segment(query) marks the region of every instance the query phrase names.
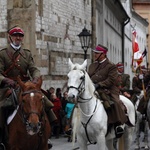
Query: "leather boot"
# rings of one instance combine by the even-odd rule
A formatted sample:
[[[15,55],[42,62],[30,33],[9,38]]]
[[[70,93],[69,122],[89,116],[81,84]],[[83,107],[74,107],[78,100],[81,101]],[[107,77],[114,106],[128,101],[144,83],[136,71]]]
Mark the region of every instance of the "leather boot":
[[[2,129],[0,129],[0,150],[6,150],[6,148],[3,142],[3,138],[4,134]]]
[[[124,129],[125,125],[119,125],[115,127],[115,130],[116,138],[120,138],[123,134],[124,133]]]
[[[17,99],[16,94],[14,95],[15,94],[10,94],[8,98],[7,96],[4,100],[0,101],[0,107],[4,108],[5,109],[9,109],[13,110],[16,109],[17,105]]]
[[[57,119],[57,118],[52,109],[48,109],[50,110],[46,111],[47,116],[49,121],[51,124],[55,122]]]

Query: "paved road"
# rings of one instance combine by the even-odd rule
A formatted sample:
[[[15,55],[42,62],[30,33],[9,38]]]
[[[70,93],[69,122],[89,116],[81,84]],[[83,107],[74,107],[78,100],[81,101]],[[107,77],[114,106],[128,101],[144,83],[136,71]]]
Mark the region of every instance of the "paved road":
[[[50,150],[79,150],[78,144],[76,142],[74,146],[73,146],[72,142],[68,142],[67,139],[68,141],[67,137],[66,137],[63,135],[61,135],[59,139],[55,139],[53,136],[51,139],[53,146]],[[95,145],[89,145],[88,148],[90,150],[97,150],[97,146]],[[144,148],[142,148],[144,145],[143,141],[142,143],[143,133],[141,133],[141,149],[139,150],[144,150]],[[131,146],[131,149],[129,150],[135,150],[135,145],[134,140]],[[135,139],[135,135],[133,135],[133,140]],[[149,139],[149,148],[150,146],[150,137]],[[150,136],[150,130],[149,132],[149,138]]]

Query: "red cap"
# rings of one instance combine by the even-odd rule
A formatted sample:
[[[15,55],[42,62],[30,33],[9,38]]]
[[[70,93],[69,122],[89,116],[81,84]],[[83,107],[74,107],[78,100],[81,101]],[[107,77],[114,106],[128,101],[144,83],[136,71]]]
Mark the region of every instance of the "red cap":
[[[24,36],[24,31],[19,27],[15,27],[11,29],[10,29],[8,33],[10,34],[8,35],[12,35],[11,36],[15,34],[20,34]]]
[[[108,50],[105,48],[99,45],[94,49],[92,50],[96,53],[102,53],[106,54]]]
[[[123,68],[124,67],[123,63],[120,62],[116,64],[117,68]]]

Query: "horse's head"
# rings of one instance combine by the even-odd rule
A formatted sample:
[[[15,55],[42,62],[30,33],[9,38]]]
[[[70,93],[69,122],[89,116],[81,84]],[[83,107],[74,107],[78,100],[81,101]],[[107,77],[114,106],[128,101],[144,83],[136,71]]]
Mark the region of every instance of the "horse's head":
[[[92,82],[89,77],[86,71],[87,61],[86,59],[83,63],[84,64],[78,65],[80,64],[73,64],[69,58],[69,62],[70,72],[68,74],[68,87],[69,89],[68,94],[69,98],[75,98],[75,99],[82,94],[83,94],[83,93],[87,88],[90,92],[90,89],[92,89],[91,91],[93,92],[94,91],[94,87]],[[91,85],[91,88],[89,88],[89,85]]]
[[[42,80],[41,76],[38,80],[38,82],[36,84],[29,81],[25,83],[23,82],[18,78],[18,83],[21,89],[21,91],[19,95],[19,100],[20,108],[24,123],[26,124],[26,127],[28,134],[32,135],[38,133],[40,131],[41,125],[41,121],[44,113],[43,96],[42,92],[41,91]]]

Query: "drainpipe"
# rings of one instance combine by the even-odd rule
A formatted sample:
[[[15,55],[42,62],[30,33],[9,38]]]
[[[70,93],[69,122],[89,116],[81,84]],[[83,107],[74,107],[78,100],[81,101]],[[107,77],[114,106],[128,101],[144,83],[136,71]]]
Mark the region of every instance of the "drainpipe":
[[[92,0],[91,3],[91,7],[92,5],[91,10],[91,34],[92,32],[91,41],[91,48],[94,49],[96,45],[96,0]],[[91,60],[93,63],[93,54],[91,50]]]
[[[125,48],[124,44],[125,46],[125,35],[124,30],[126,25],[130,22],[130,18],[128,18],[124,23],[123,21],[122,30],[122,62],[124,65],[124,53],[125,49],[123,48]]]

